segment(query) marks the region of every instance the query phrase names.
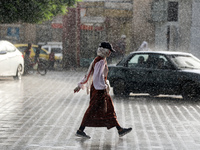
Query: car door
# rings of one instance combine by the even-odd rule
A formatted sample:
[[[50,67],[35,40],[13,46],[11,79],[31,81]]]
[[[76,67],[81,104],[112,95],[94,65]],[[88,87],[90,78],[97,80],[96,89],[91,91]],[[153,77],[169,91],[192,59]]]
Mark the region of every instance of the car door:
[[[10,70],[10,64],[8,56],[6,49],[4,45],[1,45],[0,50],[0,74],[1,76],[8,75]]]
[[[154,56],[149,56],[153,58],[153,60],[151,66],[148,71],[147,74],[147,81],[149,85],[151,88],[150,92],[152,92],[152,91],[158,94],[162,93],[163,94],[172,93],[172,92],[174,93],[177,88],[179,84],[178,75],[177,71],[175,68],[167,58],[165,55],[159,54],[151,54]]]
[[[133,92],[141,92],[145,93],[149,87],[148,80],[148,73],[147,75],[148,69],[145,62],[148,57],[148,54],[136,54],[128,60],[127,65],[127,71],[128,69],[127,77],[125,78],[129,79],[129,85]]]

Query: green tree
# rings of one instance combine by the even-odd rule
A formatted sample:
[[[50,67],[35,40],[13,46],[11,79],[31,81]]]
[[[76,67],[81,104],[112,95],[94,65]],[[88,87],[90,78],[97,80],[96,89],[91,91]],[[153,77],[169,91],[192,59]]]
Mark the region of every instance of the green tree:
[[[0,23],[14,23],[18,22],[31,23],[39,23],[48,20],[52,19],[55,16],[59,14],[63,14],[66,13],[67,9],[67,7],[73,6],[78,0],[0,0]]]

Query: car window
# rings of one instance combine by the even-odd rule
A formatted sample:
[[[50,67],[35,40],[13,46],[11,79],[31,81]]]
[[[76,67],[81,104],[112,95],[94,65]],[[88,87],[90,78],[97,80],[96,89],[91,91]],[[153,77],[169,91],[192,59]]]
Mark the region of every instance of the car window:
[[[48,47],[41,47],[43,48],[48,51]]]
[[[149,55],[146,61],[146,67],[149,68],[156,68],[157,64],[156,64],[158,60],[158,55],[153,54],[149,54]]]
[[[195,57],[188,55],[172,55],[174,56],[170,56],[171,60],[180,68],[200,69],[200,60]]]
[[[133,56],[133,57],[129,59],[128,63],[128,67],[143,68],[162,69],[168,69],[172,68],[172,64],[170,63],[166,57],[166,56],[158,54],[136,54],[134,55]]]
[[[170,68],[170,64],[164,55],[159,55],[158,58],[156,65],[155,63],[155,68],[158,69],[169,69]]]
[[[32,47],[32,48],[35,54],[37,47]]]
[[[44,54],[47,55],[47,51],[46,53],[45,51],[41,49],[40,52],[40,54]]]
[[[146,61],[148,57],[148,54],[137,54],[133,56],[128,62],[128,67],[131,67],[144,68],[146,67]]]
[[[51,48],[51,51],[54,51],[54,53],[62,53],[62,49],[60,48]]]
[[[148,58],[147,59],[146,64],[147,68],[160,69],[170,69],[174,68],[172,64],[167,60],[169,59],[165,58],[167,57],[161,54],[150,54]]]
[[[126,66],[127,60],[130,56],[126,56],[122,58],[117,64],[117,66]]]
[[[47,53],[43,50],[41,48],[40,53],[40,54],[44,54],[47,55]],[[34,52],[35,53],[36,53],[36,49],[37,51],[38,47],[32,47],[32,48]]]

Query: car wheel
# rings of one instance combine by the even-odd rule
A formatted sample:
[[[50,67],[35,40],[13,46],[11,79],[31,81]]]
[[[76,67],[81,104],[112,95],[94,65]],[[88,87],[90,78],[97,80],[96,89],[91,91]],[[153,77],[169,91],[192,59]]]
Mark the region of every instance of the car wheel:
[[[39,64],[37,70],[41,75],[45,75],[47,72],[47,70],[45,64],[41,64],[43,63]]]
[[[20,65],[17,67],[16,76],[14,76],[14,79],[17,80],[21,80],[22,75],[23,71],[22,66]]]
[[[113,91],[114,95],[119,96],[129,96],[130,93],[127,91],[125,82],[124,81],[120,79],[121,80],[117,80],[114,82]]]
[[[188,100],[195,100],[199,96],[197,91],[199,90],[196,90],[200,87],[197,86],[197,84],[189,82],[187,84],[186,82],[183,86],[182,91],[182,95],[183,99]]]

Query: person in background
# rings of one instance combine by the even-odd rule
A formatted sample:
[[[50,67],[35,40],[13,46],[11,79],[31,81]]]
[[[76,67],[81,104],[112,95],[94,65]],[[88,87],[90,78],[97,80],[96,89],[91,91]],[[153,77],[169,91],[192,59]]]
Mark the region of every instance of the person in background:
[[[141,45],[137,50],[138,51],[149,51],[150,50],[148,46],[148,43],[145,41],[143,41]]]
[[[158,60],[157,69],[165,69],[165,60],[163,58],[159,58]]]
[[[107,80],[108,68],[106,59],[111,53],[116,51],[113,49],[111,44],[107,42],[102,42],[99,46],[97,50],[97,56],[91,63],[87,73],[78,85],[74,90],[74,93],[79,91],[80,89],[84,89],[85,85],[87,88],[87,93],[90,93],[90,103],[88,108],[86,111],[81,124],[79,128],[76,133],[77,136],[85,138],[90,138],[84,131],[85,127],[107,127],[107,129],[112,129],[110,128],[116,127],[118,131],[119,136],[122,136],[128,133],[133,129],[131,128],[122,128],[118,122],[111,97],[109,93],[109,85]]]
[[[140,56],[138,59],[138,64],[137,62],[136,67],[140,67],[141,68],[145,67],[145,60],[143,56]]]
[[[31,52],[32,44],[30,43],[28,43],[28,47],[27,48],[24,52],[25,53],[24,60],[24,74],[26,74],[29,67],[29,65],[31,62],[30,54]]]
[[[30,58],[30,56],[32,45],[31,43],[28,43],[27,49],[25,51],[24,50],[25,56]]]
[[[51,50],[51,53],[49,55],[49,69],[52,70],[54,69],[55,57],[55,55],[54,50]]]
[[[42,45],[38,45],[38,48],[36,49],[35,56],[35,62],[37,62],[39,58],[40,53]]]
[[[114,42],[113,46],[116,51],[116,53],[112,56],[110,57],[114,57],[111,59],[116,59],[118,62],[120,60],[125,56],[126,52],[126,35],[121,35],[121,38]]]
[[[119,51],[123,58],[125,56],[126,50],[126,40],[125,42],[126,38],[126,35],[122,35],[121,38],[121,40],[119,40],[118,45]]]

